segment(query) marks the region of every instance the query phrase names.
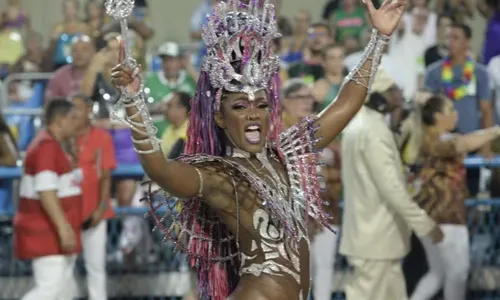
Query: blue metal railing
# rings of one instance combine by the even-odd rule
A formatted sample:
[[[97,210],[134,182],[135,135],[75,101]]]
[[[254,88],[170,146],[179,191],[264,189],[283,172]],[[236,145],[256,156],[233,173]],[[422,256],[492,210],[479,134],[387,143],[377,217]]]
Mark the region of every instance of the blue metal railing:
[[[495,157],[491,159],[485,159],[479,156],[470,156],[464,159],[464,164],[466,168],[473,168],[488,167],[495,168],[500,167],[500,156]],[[143,169],[141,165],[131,164],[118,165],[118,167],[113,171],[112,175],[115,177],[141,177],[145,175]],[[17,179],[21,177],[22,173],[22,167],[0,167],[0,179]]]
[[[143,219],[144,214],[148,211],[148,207],[115,207],[116,218],[108,221],[108,254],[107,265],[109,294],[111,298],[156,299],[167,299],[171,296],[182,296],[188,285],[190,274],[181,270],[182,257],[173,253],[173,245],[168,243],[162,246],[162,236],[157,233],[150,233],[153,225],[148,221]],[[469,287],[472,299],[500,299],[500,199],[467,199],[466,203],[471,237],[471,278]],[[0,213],[4,221],[0,221],[0,281],[0,299],[17,299],[29,289],[32,280],[30,263],[13,259],[12,244],[13,240],[11,222],[13,211]],[[135,257],[131,260],[125,256],[116,258],[119,247],[122,229],[131,218],[146,227],[144,233],[149,241],[141,241],[141,245],[151,245],[140,258]],[[350,271],[345,259],[337,254],[334,282],[332,286],[334,291],[333,299],[344,299],[343,290]],[[113,172],[114,177],[142,177],[145,173],[140,165],[120,165]],[[490,167],[500,167],[500,157],[486,160],[480,157],[467,157],[464,162],[467,168]],[[14,180],[22,176],[22,167],[0,168],[0,178]],[[84,297],[84,268],[80,261],[78,269],[78,279],[79,295]]]
[[[134,165],[120,165],[113,171],[112,175],[115,177],[140,177],[144,176],[144,171],[141,165],[137,165],[133,164]],[[19,179],[22,174],[22,167],[0,167],[0,179]]]
[[[144,221],[143,216],[147,211],[147,207],[135,207],[131,208],[115,208],[116,218],[108,221],[107,266],[109,295],[113,298],[125,299],[167,299],[171,296],[182,296],[182,291],[188,288],[189,273],[180,271],[179,266],[182,262],[182,258],[173,253],[173,244],[162,244],[162,236],[156,232],[149,235],[150,241],[142,244],[149,244],[152,248],[146,248],[147,254],[140,259],[135,258],[131,261],[125,257],[116,258],[116,253],[120,243],[120,234],[123,223],[127,218],[135,218],[143,221],[146,227],[145,232],[150,232],[152,225],[148,221]],[[470,299],[500,299],[500,237],[497,219],[500,215],[500,199],[491,199],[479,200],[469,199],[467,204],[469,223],[469,228],[471,235],[471,248]],[[27,291],[32,283],[31,270],[29,262],[12,259],[12,244],[13,238],[9,224],[0,224],[0,242],[2,246],[0,250],[0,299],[17,299]],[[334,291],[333,299],[340,300],[344,299],[343,292],[350,270],[344,258],[337,254],[334,280],[332,287]],[[85,274],[81,260],[77,269],[78,294],[84,297],[84,283],[82,279]],[[477,209],[485,206],[489,209]]]

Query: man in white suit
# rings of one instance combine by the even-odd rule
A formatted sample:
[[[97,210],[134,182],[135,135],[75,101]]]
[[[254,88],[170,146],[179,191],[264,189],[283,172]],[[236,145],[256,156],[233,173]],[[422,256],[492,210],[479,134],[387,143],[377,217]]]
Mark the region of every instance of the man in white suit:
[[[344,183],[344,207],[340,253],[347,257],[354,270],[352,277],[346,287],[347,300],[403,300],[408,299],[400,261],[409,251],[411,229],[419,236],[430,236],[435,243],[440,242],[443,237],[439,228],[429,216],[414,203],[406,188],[406,181],[398,149],[393,135],[384,116],[402,104],[395,83],[380,69],[376,75],[368,101],[344,131],[342,138],[342,179]]]

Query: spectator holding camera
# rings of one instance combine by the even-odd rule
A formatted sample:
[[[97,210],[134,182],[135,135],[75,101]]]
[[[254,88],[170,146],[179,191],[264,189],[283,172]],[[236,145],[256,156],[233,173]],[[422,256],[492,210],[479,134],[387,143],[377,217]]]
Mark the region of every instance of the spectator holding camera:
[[[114,33],[110,33],[103,38],[106,42],[105,47],[101,48],[96,54],[92,56],[85,71],[84,77],[81,83],[81,92],[88,97],[90,97],[99,109],[96,118],[99,119],[109,119],[110,107],[118,98],[119,93],[110,83],[111,67],[118,62],[118,56],[119,46],[121,42],[121,35]]]
[[[91,64],[86,72],[85,79],[82,85],[82,92],[85,96],[90,97],[96,110],[94,116],[99,127],[103,127],[110,130],[116,152],[116,159],[118,164],[139,164],[138,157],[131,140],[131,134],[130,130],[125,124],[110,121],[112,106],[118,99],[119,93],[111,84],[111,69],[118,62],[120,47],[122,41],[121,36],[115,33],[109,33],[105,38],[107,43],[105,47],[98,52],[94,57]],[[135,178],[121,178],[117,183],[117,199],[120,206],[128,206],[132,203],[137,187]],[[119,111],[116,113],[123,113]]]

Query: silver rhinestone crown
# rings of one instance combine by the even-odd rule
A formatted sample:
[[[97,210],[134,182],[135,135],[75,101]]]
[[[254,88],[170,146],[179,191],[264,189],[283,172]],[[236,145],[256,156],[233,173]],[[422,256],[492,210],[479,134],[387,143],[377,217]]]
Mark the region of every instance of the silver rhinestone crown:
[[[208,73],[211,84],[217,89],[222,89],[232,92],[245,92],[251,96],[257,91],[266,88],[271,78],[279,69],[279,57],[272,52],[273,39],[280,37],[275,16],[274,6],[266,0],[252,0],[248,1],[228,0],[218,4],[212,14],[208,16],[208,24],[203,27],[202,35],[207,47],[207,52],[202,69]]]

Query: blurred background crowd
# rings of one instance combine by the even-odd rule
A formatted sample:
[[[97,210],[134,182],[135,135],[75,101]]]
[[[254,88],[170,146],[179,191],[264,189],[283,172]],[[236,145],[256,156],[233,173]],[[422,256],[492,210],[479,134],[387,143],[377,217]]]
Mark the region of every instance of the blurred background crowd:
[[[30,288],[30,264],[14,259],[12,245],[12,217],[16,209],[18,194],[17,178],[12,172],[22,166],[23,154],[36,135],[45,125],[42,118],[44,110],[51,101],[62,99],[85,100],[75,122],[82,124],[90,123],[109,132],[116,167],[111,187],[112,203],[116,213],[107,215],[106,244],[107,291],[110,298],[182,297],[190,293],[191,274],[181,255],[172,254],[172,245],[162,245],[158,233],[151,233],[151,224],[142,217],[144,210],[140,199],[144,193],[140,184],[143,176],[126,127],[111,120],[112,107],[120,94],[110,85],[110,70],[117,64],[120,41],[119,24],[105,14],[102,0],[44,0],[45,9],[61,12],[61,21],[53,24],[52,29],[36,27],[32,20],[37,12],[27,7],[33,1],[0,0],[0,139],[0,299],[18,299]],[[444,93],[451,99],[458,114],[457,132],[465,134],[500,122],[500,0],[409,0],[407,11],[384,53],[381,66],[388,82],[386,90],[401,104],[386,117],[396,137],[410,182],[414,179],[417,162],[412,143],[412,116],[423,91]],[[310,1],[321,2],[324,11],[314,13],[300,0],[270,0],[276,5],[277,21],[283,37],[275,41],[275,50],[281,57],[283,124],[289,127],[306,116],[320,111],[334,100],[347,73],[357,64],[370,36],[370,24],[361,0]],[[152,12],[155,0],[135,0],[136,6],[129,20],[131,35],[129,42],[137,59],[143,66],[148,103],[166,157],[176,157],[182,153],[182,144],[185,139],[191,98],[194,94],[199,70],[205,54],[200,31],[217,0],[199,0],[191,15],[176,15],[176,23],[189,28],[189,37],[159,38],[170,24],[168,19],[152,20],[160,14]],[[500,195],[500,173],[493,167],[477,165],[466,170],[469,195],[472,199],[494,198],[485,202],[473,201],[467,203],[468,221],[471,239],[470,299],[481,299],[484,295],[500,300],[500,202],[493,200]],[[327,197],[341,207],[340,149],[341,138],[321,155],[330,173],[331,193]],[[316,266],[336,264],[335,275],[328,286],[332,296],[342,300],[342,289],[348,270],[340,256],[336,259],[336,247],[330,247],[331,253],[319,252],[316,257],[329,256],[330,260],[317,259]],[[408,274],[409,292],[425,270],[425,258],[409,268],[409,274],[420,268],[420,275]],[[499,146],[494,144],[469,155],[484,157],[494,162]],[[336,226],[341,229],[341,210],[335,210]],[[81,263],[77,267],[78,278],[84,277],[85,269]],[[301,7],[294,2],[301,2],[302,8],[292,12],[286,6]],[[454,82],[464,86],[464,90],[450,88]],[[88,294],[79,282],[80,296]],[[167,8],[175,12],[177,4],[171,3]]]

